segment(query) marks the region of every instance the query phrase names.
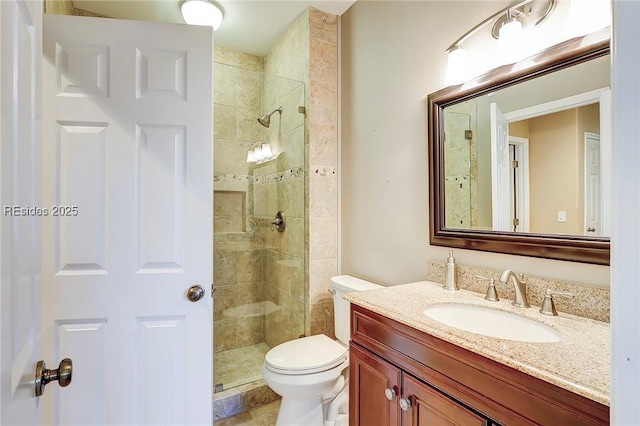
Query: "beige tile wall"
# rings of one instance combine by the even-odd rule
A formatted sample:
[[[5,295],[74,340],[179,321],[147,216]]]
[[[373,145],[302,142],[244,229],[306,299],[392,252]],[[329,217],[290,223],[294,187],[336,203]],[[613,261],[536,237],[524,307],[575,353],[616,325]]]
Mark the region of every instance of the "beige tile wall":
[[[214,281],[216,288],[214,303],[214,351],[218,352],[263,342],[264,317],[259,314],[259,304],[264,300],[263,261],[263,241],[255,231],[254,198],[252,172],[246,160],[247,151],[253,143],[264,138],[265,134],[256,120],[261,114],[262,80],[262,58],[222,47],[216,46],[214,52]],[[255,309],[237,310],[241,306]]]
[[[304,179],[306,166],[305,151],[305,115],[297,109],[306,105],[304,77],[307,69],[308,45],[304,36],[308,29],[307,11],[296,20],[264,59],[265,80],[262,112],[267,113],[282,105],[283,113],[274,115],[267,135],[274,152],[278,154],[277,160],[256,168],[255,174],[265,178],[265,185],[256,185],[256,199],[266,200],[266,211],[256,211],[256,216],[263,215],[259,222],[265,235],[265,277],[266,299],[278,305],[281,309],[265,316],[265,343],[270,346],[297,338],[304,333],[306,292],[305,269],[305,194]],[[270,223],[279,209],[286,214],[287,227],[283,233],[270,230]]]
[[[331,277],[337,274],[337,107],[337,17],[309,7],[292,25],[279,42],[265,58],[264,73],[277,75],[303,81],[305,85],[306,127],[305,163],[304,176],[305,189],[304,242],[307,255],[305,287],[308,295],[305,310],[305,334],[309,335],[323,333],[333,337],[333,303],[329,291]]]
[[[337,274],[337,140],[337,103],[338,96],[337,77],[338,73],[337,56],[337,17],[310,7],[309,12],[309,85],[308,122],[309,136],[308,140],[309,180],[308,210],[309,234],[309,290],[307,334],[321,334],[334,335],[333,304],[331,294],[327,291],[330,287],[330,278]]]

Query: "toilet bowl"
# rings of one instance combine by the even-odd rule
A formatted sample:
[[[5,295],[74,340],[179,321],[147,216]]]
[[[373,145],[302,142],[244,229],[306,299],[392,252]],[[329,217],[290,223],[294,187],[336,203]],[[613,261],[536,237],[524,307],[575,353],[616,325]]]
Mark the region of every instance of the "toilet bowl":
[[[381,286],[349,276],[344,275],[332,278],[334,299],[335,333],[338,340],[334,340],[323,334],[300,338],[277,345],[266,354],[262,370],[264,380],[274,392],[283,396],[275,426],[316,426],[345,424],[345,418],[348,411],[348,386],[344,374],[349,362],[348,346],[350,327],[350,316],[349,303],[342,298],[345,293],[380,288]]]

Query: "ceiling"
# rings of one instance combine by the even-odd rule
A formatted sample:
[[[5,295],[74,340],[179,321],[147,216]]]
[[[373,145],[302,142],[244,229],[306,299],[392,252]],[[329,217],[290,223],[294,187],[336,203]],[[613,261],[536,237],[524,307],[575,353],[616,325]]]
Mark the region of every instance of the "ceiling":
[[[276,1],[266,0],[217,0],[224,10],[224,19],[221,26],[216,32],[214,38],[216,44],[259,56],[263,56],[267,54],[286,30],[307,7],[311,6],[335,15],[342,15],[356,0],[317,0],[313,1],[303,0]],[[74,7],[114,18],[173,23],[184,23],[180,11],[180,0],[72,0]]]

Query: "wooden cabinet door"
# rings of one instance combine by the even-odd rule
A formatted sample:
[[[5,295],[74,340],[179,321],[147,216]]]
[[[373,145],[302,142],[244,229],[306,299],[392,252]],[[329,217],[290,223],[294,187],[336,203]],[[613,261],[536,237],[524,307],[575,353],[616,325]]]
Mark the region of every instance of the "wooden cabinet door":
[[[371,355],[351,344],[350,353],[350,417],[350,426],[400,426],[400,411],[398,407],[398,401],[400,394],[401,370],[375,356]],[[394,390],[395,394],[390,401],[385,394],[386,389]]]
[[[402,411],[402,426],[488,426],[488,421],[454,400],[442,394],[430,386],[423,383],[409,375],[403,374],[402,385],[403,393],[403,397],[410,402],[410,406],[406,411]]]

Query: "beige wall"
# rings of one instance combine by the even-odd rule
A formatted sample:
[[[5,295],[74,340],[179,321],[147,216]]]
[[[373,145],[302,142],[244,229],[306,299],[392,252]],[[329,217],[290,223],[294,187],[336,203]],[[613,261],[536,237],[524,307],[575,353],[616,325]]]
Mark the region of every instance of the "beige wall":
[[[447,58],[445,51],[448,46],[483,17],[490,15],[509,2],[448,2],[442,1],[408,2],[356,2],[342,17],[341,33],[342,123],[341,231],[342,272],[385,284],[397,284],[426,279],[426,260],[446,258],[447,248],[428,245],[428,194],[426,95],[442,88]],[[604,287],[609,286],[609,267],[464,250],[454,250],[458,262],[493,269],[511,269],[528,274]]]
[[[535,233],[568,234],[581,234],[581,217],[580,202],[582,198],[581,173],[582,158],[579,154],[579,144],[577,130],[577,111],[573,109],[535,118],[530,120],[529,129],[530,195],[530,231]],[[566,223],[558,222],[557,217],[558,211],[566,211]]]
[[[529,139],[530,185],[530,232],[584,235],[584,132],[600,133],[599,104],[585,106],[509,124],[509,131],[511,136],[523,137]],[[557,222],[557,211],[566,211],[566,222]]]

